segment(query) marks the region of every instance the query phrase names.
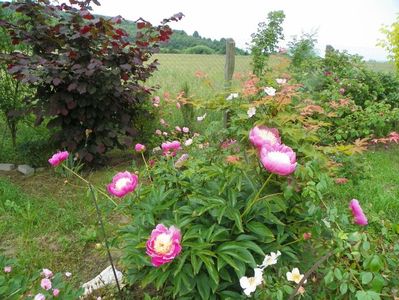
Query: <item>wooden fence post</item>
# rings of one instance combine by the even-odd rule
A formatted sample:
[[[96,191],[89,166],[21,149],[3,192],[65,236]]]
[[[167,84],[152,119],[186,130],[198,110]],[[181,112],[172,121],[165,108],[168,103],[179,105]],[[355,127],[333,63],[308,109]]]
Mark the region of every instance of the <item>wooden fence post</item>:
[[[228,93],[230,91],[232,78],[234,72],[235,66],[235,43],[233,39],[229,38],[226,41],[226,49],[225,66],[224,73],[225,85],[225,89]],[[229,111],[225,109],[223,117],[223,122],[224,128],[227,128],[229,121]]]

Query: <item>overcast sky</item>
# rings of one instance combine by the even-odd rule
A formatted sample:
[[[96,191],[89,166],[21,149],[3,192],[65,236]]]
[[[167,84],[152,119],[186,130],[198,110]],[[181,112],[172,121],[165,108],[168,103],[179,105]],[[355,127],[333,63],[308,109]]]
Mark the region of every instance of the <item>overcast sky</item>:
[[[326,44],[330,44],[335,48],[362,55],[367,59],[386,60],[386,52],[375,44],[384,36],[379,31],[383,24],[389,25],[394,22],[399,12],[399,0],[249,0],[245,1],[231,0],[146,0],[142,1],[126,0],[100,0],[101,7],[93,5],[94,13],[111,16],[120,15],[129,20],[136,20],[141,17],[157,25],[163,18],[168,17],[179,11],[186,15],[182,21],[172,24],[173,29],[182,29],[191,35],[196,29],[201,36],[216,39],[232,37],[238,47],[245,49],[251,38],[251,34],[257,30],[258,23],[266,20],[268,12],[275,10],[283,10],[286,15],[283,25],[286,43],[291,39],[293,35],[299,35],[303,32],[309,32],[317,30],[318,48],[324,50]]]

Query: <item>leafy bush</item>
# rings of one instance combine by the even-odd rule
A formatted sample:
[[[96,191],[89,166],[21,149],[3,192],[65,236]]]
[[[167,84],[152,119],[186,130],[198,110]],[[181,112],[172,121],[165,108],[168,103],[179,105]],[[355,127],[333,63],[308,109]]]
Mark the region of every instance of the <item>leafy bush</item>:
[[[54,5],[45,0],[41,0],[37,2],[3,3],[3,7],[16,11],[23,16],[22,20],[16,23],[1,21],[1,25],[8,31],[14,44],[22,43],[31,45],[33,51],[28,54],[14,53],[5,57],[9,64],[8,71],[16,78],[37,88],[36,98],[30,101],[39,123],[47,116],[51,119],[47,126],[61,128],[54,137],[61,147],[78,153],[81,158],[89,162],[111,148],[131,144],[131,137],[137,133],[132,128],[137,114],[142,113],[142,104],[147,100],[151,89],[142,85],[156,69],[157,61],[149,62],[151,55],[159,50],[159,43],[167,41],[172,31],[166,23],[181,19],[181,13],[163,21],[161,25],[154,27],[148,22],[140,19],[136,24],[138,29],[135,39],[131,42],[126,31],[116,26],[122,21],[121,16],[110,19],[93,16],[90,12],[89,1],[81,2],[69,1],[78,4],[78,8],[64,4]]]
[[[206,46],[202,45],[196,45],[198,46],[191,47],[185,50],[185,53],[190,54],[213,54],[215,53],[214,50]]]
[[[293,40],[288,43],[289,51],[288,51],[291,57],[291,66],[294,68],[301,68],[305,64],[309,64],[311,59],[312,60],[316,59],[315,45],[317,41],[315,37],[317,33],[312,33],[308,34],[304,34],[298,39],[294,36]]]

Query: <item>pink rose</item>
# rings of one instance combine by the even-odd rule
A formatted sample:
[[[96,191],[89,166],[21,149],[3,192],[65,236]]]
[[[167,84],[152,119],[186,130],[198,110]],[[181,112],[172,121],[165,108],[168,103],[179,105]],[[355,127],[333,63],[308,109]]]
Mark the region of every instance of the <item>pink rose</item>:
[[[138,176],[127,171],[123,172],[120,172],[115,175],[112,180],[112,183],[108,184],[107,187],[108,192],[113,195],[118,197],[122,197],[129,193],[134,191],[136,189],[138,182]]]
[[[282,176],[286,176],[294,172],[296,168],[297,163],[296,162],[296,155],[294,151],[289,147],[283,144],[276,144],[272,146],[267,144],[262,148],[260,154],[260,158],[263,165],[269,172],[277,174]]]
[[[60,152],[60,151],[56,153],[47,161],[53,166],[57,166],[68,158],[69,154],[68,151],[64,151]]]
[[[151,258],[151,262],[153,266],[158,267],[164,264],[172,261],[175,257],[179,255],[182,249],[181,244],[181,235],[180,230],[172,226],[169,229],[162,224],[158,224],[152,232],[150,237],[146,244],[146,252]]]

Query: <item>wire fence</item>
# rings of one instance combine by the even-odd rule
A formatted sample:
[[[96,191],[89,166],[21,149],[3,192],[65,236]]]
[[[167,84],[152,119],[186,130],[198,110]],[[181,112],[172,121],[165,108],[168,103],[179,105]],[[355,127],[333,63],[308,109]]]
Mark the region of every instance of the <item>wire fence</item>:
[[[190,95],[199,98],[208,98],[221,93],[225,90],[225,69],[226,55],[186,54],[158,54],[154,57],[159,60],[159,65],[158,69],[150,80],[149,84],[157,84],[161,88],[155,93],[161,95],[166,92],[172,95],[176,95],[183,90],[185,86],[188,86]],[[232,81],[232,90],[240,88],[242,76],[247,75],[251,70],[251,56],[240,56],[236,55],[234,73]]]

